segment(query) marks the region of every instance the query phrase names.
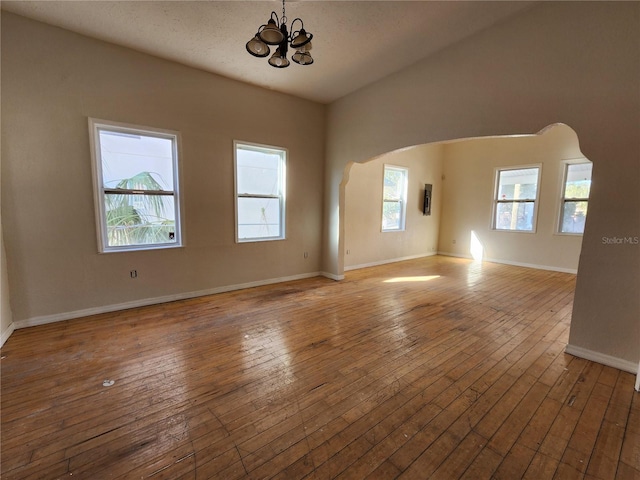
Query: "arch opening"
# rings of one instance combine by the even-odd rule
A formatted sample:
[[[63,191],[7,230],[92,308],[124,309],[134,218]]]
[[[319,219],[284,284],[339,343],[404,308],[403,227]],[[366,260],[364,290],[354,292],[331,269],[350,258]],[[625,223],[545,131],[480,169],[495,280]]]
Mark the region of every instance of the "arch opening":
[[[383,154],[361,163],[351,163],[346,166],[340,188],[340,212],[341,258],[344,271],[425,256],[439,254],[567,272],[576,273],[582,244],[582,234],[564,234],[560,229],[566,165],[570,163],[591,162],[580,151],[577,134],[566,124],[553,124],[535,134],[466,138],[408,147]],[[538,191],[533,212],[535,216],[532,231],[505,231],[496,228],[496,172],[502,169],[516,169],[524,166],[535,167],[538,172]],[[385,165],[396,165],[408,168],[407,213],[405,230],[384,233],[381,228],[383,171]],[[422,215],[425,184],[432,185],[431,215]]]

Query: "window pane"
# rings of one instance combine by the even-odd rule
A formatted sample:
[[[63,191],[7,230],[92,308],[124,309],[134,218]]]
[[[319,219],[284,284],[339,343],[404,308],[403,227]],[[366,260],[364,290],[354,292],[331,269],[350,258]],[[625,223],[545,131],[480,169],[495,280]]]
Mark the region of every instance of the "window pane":
[[[584,201],[573,201],[569,200],[564,202],[563,215],[561,229],[561,233],[583,233],[587,214],[588,202]]]
[[[533,231],[534,202],[502,202],[497,204],[496,229],[502,230]]]
[[[382,226],[383,230],[400,229],[401,223],[402,207],[402,203],[398,201],[397,202],[391,201],[383,201],[383,213]]]
[[[178,191],[177,150],[178,136],[176,132],[151,129],[90,119],[90,131],[95,147],[92,152],[95,176],[95,198],[99,208],[99,233],[98,244],[100,252],[181,246]],[[117,189],[134,190],[136,194],[120,194],[110,192]]]
[[[106,188],[123,188],[141,190],[161,190],[174,191],[173,158],[173,143],[172,139],[111,131],[100,129],[99,134],[103,181]]]
[[[565,198],[576,198],[585,199],[589,197],[591,183],[592,165],[591,163],[585,163],[581,164],[571,164],[567,165],[567,171],[564,195]]]
[[[499,171],[499,176],[498,195],[497,200],[532,200],[536,198],[539,168],[505,170]]]
[[[237,241],[244,241],[269,239],[276,240],[284,238],[285,226],[285,179],[286,151],[273,147],[265,147],[235,142],[235,162],[237,210]]]
[[[108,246],[150,245],[157,244],[177,243],[174,196],[104,194],[107,238]]]
[[[405,213],[408,170],[404,168],[384,165],[383,184],[382,231],[393,231],[404,230],[405,226]]]
[[[385,168],[384,173],[384,185],[383,198],[386,200],[402,200],[404,189],[404,171],[390,168]]]
[[[237,148],[237,194],[244,194],[273,195],[278,195],[280,190],[279,181],[280,177],[279,172],[279,168],[281,157],[279,154],[255,151]]]
[[[280,237],[281,233],[280,222],[280,199],[258,198],[248,198],[238,197],[238,239]]]

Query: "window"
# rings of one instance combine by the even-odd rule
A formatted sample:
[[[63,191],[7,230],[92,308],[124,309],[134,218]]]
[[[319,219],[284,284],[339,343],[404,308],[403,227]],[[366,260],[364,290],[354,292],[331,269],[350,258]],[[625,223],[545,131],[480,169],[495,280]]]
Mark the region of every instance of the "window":
[[[592,162],[586,162],[582,163],[566,162],[564,166],[563,188],[560,211],[559,232],[570,234],[582,234],[584,230],[591,184]]]
[[[99,250],[105,252],[164,248],[181,246],[180,212],[178,186],[178,133],[174,132],[89,119],[92,148],[94,184]]]
[[[286,150],[277,148],[244,143],[234,142],[235,158],[236,226],[236,241],[241,242],[285,239],[285,188]]]
[[[408,171],[406,168],[384,165],[383,195],[382,231],[400,231],[405,229],[406,204],[407,186]]]
[[[527,168],[499,169],[497,171],[493,229],[502,230],[528,232],[535,232],[536,202],[539,184],[540,167]]]

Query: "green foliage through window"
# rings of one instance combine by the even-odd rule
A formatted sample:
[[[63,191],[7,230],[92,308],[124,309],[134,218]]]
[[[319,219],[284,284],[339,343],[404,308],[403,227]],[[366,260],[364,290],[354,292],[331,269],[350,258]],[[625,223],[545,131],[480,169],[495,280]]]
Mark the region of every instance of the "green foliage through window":
[[[108,241],[109,246],[123,246],[137,244],[143,245],[170,242],[175,235],[175,221],[167,217],[167,213],[173,210],[173,200],[172,196],[139,193],[133,194],[107,193],[105,197],[105,211]],[[147,191],[162,191],[161,185],[155,180],[150,172],[141,172],[133,177],[124,179],[117,183],[115,189]]]

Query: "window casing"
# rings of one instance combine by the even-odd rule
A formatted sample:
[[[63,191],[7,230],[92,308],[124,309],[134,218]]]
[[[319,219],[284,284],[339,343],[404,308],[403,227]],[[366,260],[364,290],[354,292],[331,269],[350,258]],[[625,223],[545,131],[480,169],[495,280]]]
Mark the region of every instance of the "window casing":
[[[236,225],[236,243],[285,239],[286,185],[286,163],[287,151],[282,148],[239,142],[235,141],[234,146]]]
[[[408,169],[401,167],[385,165],[383,179],[382,226],[382,232],[399,231],[405,230],[406,215]]]
[[[493,221],[493,229],[501,231],[535,232],[537,211],[537,202],[541,167],[537,166],[527,167],[501,168],[496,170],[496,184],[494,198]]]
[[[178,151],[179,136],[178,132],[93,119],[89,121],[98,244],[100,253],[178,247],[182,245],[182,232],[180,218]]]
[[[583,235],[590,191],[592,170],[592,163],[588,161],[566,161],[564,165],[562,193],[558,226],[558,233],[565,234]]]

